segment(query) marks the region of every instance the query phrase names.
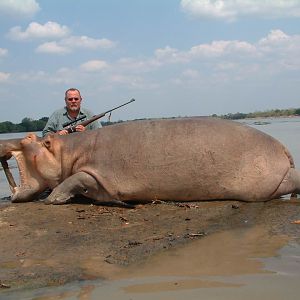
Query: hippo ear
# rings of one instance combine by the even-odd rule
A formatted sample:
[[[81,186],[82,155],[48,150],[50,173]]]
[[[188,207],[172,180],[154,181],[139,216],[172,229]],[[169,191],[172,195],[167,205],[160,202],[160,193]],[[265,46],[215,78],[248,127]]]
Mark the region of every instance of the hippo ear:
[[[22,139],[20,143],[22,144],[20,145],[26,145],[32,143],[32,142],[36,142],[38,138],[37,137],[34,133],[30,133],[28,134]]]
[[[33,133],[28,133],[26,137],[25,138],[30,140],[36,142],[38,139],[37,135]]]
[[[51,135],[47,135],[44,139],[43,141],[43,145],[49,150],[51,148],[52,142],[52,137]]]
[[[44,145],[48,150],[51,146],[51,142],[49,140],[45,140],[43,144],[44,144]]]

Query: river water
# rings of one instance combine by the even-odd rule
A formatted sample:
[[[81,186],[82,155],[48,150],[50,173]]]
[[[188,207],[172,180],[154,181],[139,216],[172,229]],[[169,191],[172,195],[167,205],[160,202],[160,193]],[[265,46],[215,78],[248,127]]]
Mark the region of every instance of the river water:
[[[184,246],[157,254],[138,266],[133,266],[117,273],[113,279],[105,281],[101,280],[71,283],[60,287],[46,288],[19,293],[7,294],[4,299],[33,299],[37,300],[76,299],[82,300],[93,299],[139,299],[143,300],[150,299],[163,300],[173,299],[232,299],[252,299],[293,300],[299,299],[300,289],[300,247],[297,239],[289,240],[284,236],[276,235],[270,236],[266,229],[259,226],[255,226],[250,228],[233,230],[217,233]],[[261,120],[246,120],[240,121],[271,135],[281,141],[290,151],[295,161],[296,166],[300,166],[300,118],[281,118]],[[0,198],[10,194],[3,172],[0,172]],[[21,137],[26,134],[8,134],[0,135],[0,139]],[[14,162],[10,162],[14,176],[17,177],[17,170]]]

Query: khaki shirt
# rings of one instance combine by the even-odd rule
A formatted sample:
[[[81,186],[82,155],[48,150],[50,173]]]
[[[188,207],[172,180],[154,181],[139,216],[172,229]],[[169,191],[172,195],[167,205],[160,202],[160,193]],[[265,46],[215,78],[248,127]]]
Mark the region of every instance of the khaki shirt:
[[[44,128],[42,133],[44,137],[47,133],[54,133],[58,131],[63,130],[63,124],[67,122],[73,121],[74,119],[69,116],[67,112],[67,108],[65,107],[63,108],[55,111],[49,118],[47,123]],[[79,124],[83,121],[89,119],[94,116],[89,110],[82,108],[81,108],[77,118],[78,119],[84,116],[86,117],[79,121],[72,124],[71,126],[74,126]],[[99,123],[97,120],[87,125],[87,127],[85,128],[92,130],[92,129],[96,129],[100,127]]]

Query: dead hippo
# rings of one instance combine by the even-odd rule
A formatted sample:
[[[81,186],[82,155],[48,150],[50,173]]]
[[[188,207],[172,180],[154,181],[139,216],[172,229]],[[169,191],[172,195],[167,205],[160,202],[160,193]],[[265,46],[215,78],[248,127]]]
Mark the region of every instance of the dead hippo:
[[[106,127],[96,130],[62,136],[54,134],[41,139],[32,133],[22,139],[4,140],[0,142],[0,157],[11,186],[13,202],[23,202],[33,200],[48,187],[53,190],[46,200],[47,203],[60,204],[68,202],[77,194],[102,202],[150,201],[157,199],[168,201],[182,201],[228,199],[247,201],[265,201],[285,194],[296,193],[300,190],[300,173],[296,170],[291,156],[286,148],[279,142],[270,136],[250,127],[236,122],[206,117],[185,118],[126,122],[121,124]],[[17,161],[20,173],[20,186],[16,186],[8,168],[4,164],[13,155]]]

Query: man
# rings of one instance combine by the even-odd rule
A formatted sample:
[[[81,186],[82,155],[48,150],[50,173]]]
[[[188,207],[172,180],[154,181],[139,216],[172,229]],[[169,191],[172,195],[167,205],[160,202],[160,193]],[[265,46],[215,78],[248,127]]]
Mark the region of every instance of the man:
[[[81,107],[82,98],[79,90],[74,88],[69,88],[65,93],[65,102],[66,106],[65,107],[54,112],[50,117],[43,131],[43,136],[49,133],[57,133],[60,135],[64,135],[68,134],[68,130],[63,128],[63,124],[80,118],[84,116],[86,117],[79,121],[79,123],[87,119],[89,119],[94,115],[90,111]],[[99,124],[96,120],[85,127],[81,124],[76,125],[76,122],[71,125],[76,127],[76,132],[81,132],[87,129],[94,129],[99,128]]]

